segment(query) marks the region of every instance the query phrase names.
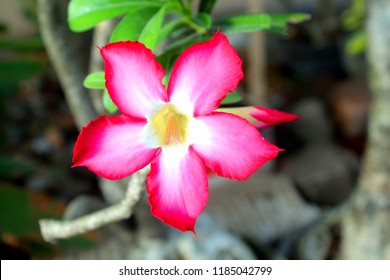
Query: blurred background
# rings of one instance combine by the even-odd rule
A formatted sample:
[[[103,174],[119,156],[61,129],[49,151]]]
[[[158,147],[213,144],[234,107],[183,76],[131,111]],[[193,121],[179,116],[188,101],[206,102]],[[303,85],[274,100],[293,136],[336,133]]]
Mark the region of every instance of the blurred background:
[[[300,115],[300,120],[261,131],[265,138],[286,150],[279,157],[262,168],[246,181],[239,182],[210,177],[210,196],[207,208],[198,220],[196,228],[197,234],[179,232],[165,225],[151,216],[146,198],[141,201],[130,219],[104,227],[99,230],[52,244],[43,241],[39,231],[38,220],[42,218],[72,219],[105,207],[122,199],[127,180],[122,186],[98,178],[85,168],[71,168],[73,147],[79,131],[65,97],[59,78],[60,73],[53,68],[40,35],[36,0],[0,0],[0,255],[2,259],[281,259],[327,259],[354,258],[354,255],[343,254],[344,244],[354,244],[343,225],[352,195],[356,192],[368,138],[367,125],[371,103],[365,33],[366,12],[364,0],[280,0],[244,1],[218,0],[213,13],[214,18],[246,12],[289,13],[296,12],[311,14],[311,20],[289,26],[287,36],[261,32],[228,37],[244,61],[245,77],[239,86],[243,99],[238,105],[261,105]],[[68,30],[66,19],[66,0],[55,16],[59,34],[67,34],[66,48],[75,55],[70,63],[75,63],[82,81],[90,69],[91,50],[95,48],[93,31],[74,34]],[[388,251],[373,258],[390,258]],[[356,258],[372,258],[364,254]],[[381,222],[390,223],[386,216]]]

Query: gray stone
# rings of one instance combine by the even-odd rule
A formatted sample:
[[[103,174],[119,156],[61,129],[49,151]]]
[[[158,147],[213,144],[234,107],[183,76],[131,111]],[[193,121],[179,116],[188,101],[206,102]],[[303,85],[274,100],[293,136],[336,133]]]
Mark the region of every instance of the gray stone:
[[[322,205],[335,205],[344,200],[351,194],[354,186],[354,173],[357,172],[358,164],[358,160],[350,153],[342,149],[332,145],[321,146],[311,146],[305,149],[299,154],[291,158],[288,165],[284,171],[287,174],[292,178],[299,189],[310,202]]]
[[[217,177],[210,179],[210,195],[208,205],[206,210],[218,225],[236,235],[253,241],[259,243],[269,243],[293,232],[316,219],[320,215],[320,210],[314,206],[308,205],[304,202],[288,177],[283,175],[274,175],[258,172],[251,176],[248,180],[239,182]]]
[[[108,204],[115,204],[121,201],[124,197],[126,193],[127,185],[129,181],[129,177],[121,180],[109,180],[99,177],[99,186],[103,196],[105,200]]]
[[[96,237],[96,244],[89,248],[77,248],[67,249],[63,250],[58,258],[60,259],[81,260],[113,260],[130,259],[129,257],[136,248],[134,237],[134,235],[126,229],[121,226],[117,224],[112,224],[95,231]]]
[[[101,209],[105,207],[105,203],[99,199],[95,197],[88,195],[80,195],[71,201],[68,205],[65,211],[64,215],[64,219],[69,220],[75,219],[77,218],[96,211]]]
[[[307,235],[304,240],[302,240],[299,247],[298,246],[297,255],[299,259],[310,260],[320,260],[326,258],[332,241],[331,233],[326,229],[322,229],[320,230],[314,231]]]
[[[222,260],[242,260],[255,259],[255,255],[248,246],[241,239],[225,230],[222,230],[207,213],[203,213],[197,220],[196,227],[196,237],[191,233],[180,233],[176,231],[173,237],[174,238],[179,255],[182,259],[199,259]]]
[[[292,131],[296,135],[307,144],[323,144],[331,142],[332,131],[330,122],[323,104],[320,100],[313,98],[305,99],[296,103],[290,110],[290,112],[299,115],[300,119],[297,121],[287,124]]]

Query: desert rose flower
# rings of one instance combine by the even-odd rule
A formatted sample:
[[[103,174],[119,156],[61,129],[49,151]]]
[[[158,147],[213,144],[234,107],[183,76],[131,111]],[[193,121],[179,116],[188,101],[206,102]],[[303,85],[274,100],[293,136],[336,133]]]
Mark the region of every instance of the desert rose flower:
[[[209,41],[195,44],[183,52],[175,64],[167,88],[162,83],[164,70],[150,50],[140,43],[127,41],[108,44],[100,50],[105,63],[105,74],[106,86],[111,98],[122,113],[115,116],[100,116],[83,128],[75,144],[73,160],[75,166],[85,166],[100,176],[109,179],[119,179],[130,175],[149,164],[151,168],[146,181],[152,213],[164,222],[182,231],[193,230],[197,218],[207,204],[208,194],[208,183],[207,174],[209,170],[221,176],[239,180],[246,179],[267,161],[276,157],[280,149],[264,140],[256,128],[243,118],[233,114],[215,111],[228,92],[233,92],[243,76],[241,60],[224,35],[218,32]]]

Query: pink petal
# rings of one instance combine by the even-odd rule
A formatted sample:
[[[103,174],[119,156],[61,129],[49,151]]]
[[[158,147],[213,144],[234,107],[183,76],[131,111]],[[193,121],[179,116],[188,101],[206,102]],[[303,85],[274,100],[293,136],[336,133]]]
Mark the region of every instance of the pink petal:
[[[85,166],[98,175],[105,178],[114,180],[123,178],[135,172],[149,164],[159,148],[150,148],[143,142],[143,129],[146,122],[133,120],[124,115],[112,116],[114,117],[101,116],[90,122],[87,126],[83,128],[75,144],[73,158],[74,166]]]
[[[290,122],[299,119],[299,115],[292,114],[277,110],[263,107],[259,106],[253,106],[254,110],[250,113],[251,116],[257,120],[255,126],[259,128],[266,128],[277,125],[283,123]]]
[[[108,44],[101,49],[101,54],[105,63],[105,72],[106,86],[113,101],[123,113],[136,118],[145,118],[158,102],[167,102],[167,97],[166,90],[162,83],[162,79],[164,75],[164,69],[156,62],[154,54],[142,44],[138,42],[133,42],[127,41],[125,42],[119,42]]]
[[[169,100],[188,114],[192,113],[196,116],[210,113],[217,108],[228,92],[233,92],[244,75],[241,68],[242,62],[237,53],[230,44],[226,36],[217,32],[210,41],[195,44],[183,52],[178,59],[173,69],[170,81],[169,80],[168,91]]]
[[[152,214],[167,224],[172,226],[182,231],[190,230],[194,232],[194,226],[197,218],[207,204],[208,194],[208,184],[205,166],[199,158],[193,151],[191,147],[187,148],[183,147],[170,147],[168,148],[163,148],[152,161],[151,170],[147,178],[147,189],[149,193],[149,199]]]
[[[263,138],[257,130],[245,120],[234,115],[225,113],[216,112],[206,116],[202,116],[197,118],[205,126],[204,133],[205,137],[198,138],[196,142],[192,146],[197,154],[202,158],[207,167],[221,176],[241,180],[246,179],[267,161],[275,158],[281,149],[266,141]]]
[[[220,108],[215,111],[230,113],[241,117],[245,119],[249,122],[256,127],[261,129],[292,121],[299,119],[299,115],[292,114],[277,110],[263,107],[259,106],[248,106],[244,107]]]

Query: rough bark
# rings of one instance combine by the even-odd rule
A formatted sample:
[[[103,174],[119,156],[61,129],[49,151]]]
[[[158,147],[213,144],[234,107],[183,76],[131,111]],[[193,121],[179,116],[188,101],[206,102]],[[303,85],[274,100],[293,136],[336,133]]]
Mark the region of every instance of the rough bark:
[[[367,2],[368,14],[367,25],[368,47],[368,59],[370,71],[370,84],[372,92],[372,102],[370,110],[368,133],[368,142],[364,157],[358,185],[357,194],[351,210],[344,217],[342,226],[343,234],[342,257],[346,259],[390,259],[390,31],[390,0],[371,0]]]
[[[95,119],[97,115],[89,96],[88,92],[83,86],[83,80],[86,74],[82,69],[79,58],[72,47],[72,42],[66,20],[66,9],[68,1],[58,0],[39,0],[37,3],[37,11],[40,29],[43,40],[48,54],[59,79],[61,85],[64,91],[66,100],[77,125],[79,129],[87,124],[90,120]]]

